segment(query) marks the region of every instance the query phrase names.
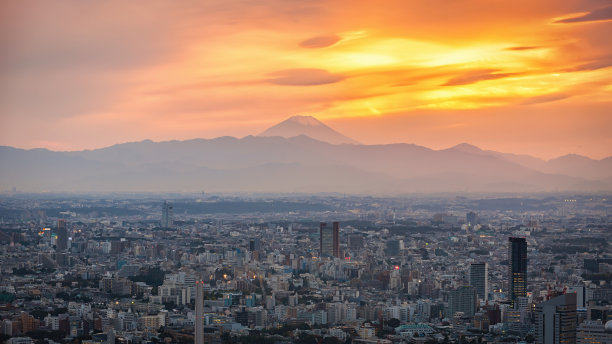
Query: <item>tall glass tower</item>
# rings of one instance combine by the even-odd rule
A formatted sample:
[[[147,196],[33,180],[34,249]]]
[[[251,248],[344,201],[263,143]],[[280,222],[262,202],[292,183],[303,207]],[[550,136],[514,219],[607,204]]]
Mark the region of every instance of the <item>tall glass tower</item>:
[[[164,201],[162,208],[161,228],[172,228],[173,226],[173,204],[166,201]]]
[[[60,218],[57,222],[57,232],[56,251],[59,252],[63,252],[67,250],[68,248],[68,231],[66,225],[66,220]]]
[[[508,248],[508,285],[509,299],[514,307],[515,302],[518,297],[527,297],[527,244],[525,238],[509,237]]]
[[[481,263],[472,263],[470,266],[470,285],[475,288],[479,299],[486,301],[488,300],[488,264],[485,262]]]

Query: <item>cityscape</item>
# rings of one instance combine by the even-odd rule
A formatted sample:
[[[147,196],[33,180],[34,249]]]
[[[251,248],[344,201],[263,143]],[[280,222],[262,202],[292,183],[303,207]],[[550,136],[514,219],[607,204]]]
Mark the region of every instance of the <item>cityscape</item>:
[[[535,195],[519,198],[459,196],[383,197],[337,195],[284,195],[254,196],[200,194],[187,195],[125,195],[114,199],[104,196],[50,195],[43,198],[16,194],[3,196],[0,210],[2,263],[2,334],[9,342],[154,343],[492,343],[506,342],[547,343],[609,343],[612,339],[612,255],[609,238],[612,209],[612,200],[605,195]]]
[[[611,0],[387,0],[383,1],[343,0],[149,0],[143,1],[1,0],[0,9],[0,344],[612,344],[612,25]]]

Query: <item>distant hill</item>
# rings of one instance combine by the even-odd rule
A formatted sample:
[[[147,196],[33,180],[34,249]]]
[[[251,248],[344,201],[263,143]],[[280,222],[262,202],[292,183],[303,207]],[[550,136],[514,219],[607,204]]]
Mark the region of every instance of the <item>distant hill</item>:
[[[315,118],[311,116],[293,116],[286,120],[269,128],[257,136],[272,137],[276,136],[280,137],[289,138],[303,135],[317,140],[334,144],[358,144],[360,143],[339,133]]]
[[[570,154],[549,160],[548,161],[527,155],[519,155],[506,153],[502,153],[489,150],[483,150],[475,146],[465,143],[452,147],[448,150],[453,150],[497,157],[543,173],[548,173],[565,175],[592,180],[607,180],[612,182],[612,157],[605,158],[600,160],[594,160],[587,157],[575,154]]]
[[[248,136],[241,139],[230,137],[161,142],[144,141],[121,144],[101,149],[72,152],[56,152],[42,149],[26,150],[0,146],[0,190],[8,190],[13,187],[25,192],[189,192],[202,190],[213,192],[341,192],[345,193],[392,194],[440,192],[527,192],[550,191],[612,191],[612,158],[594,160],[579,156],[568,156],[546,161],[535,158],[482,150],[477,147],[465,144],[442,150],[435,150],[412,144],[367,145],[351,144],[331,144],[302,135],[290,138]]]

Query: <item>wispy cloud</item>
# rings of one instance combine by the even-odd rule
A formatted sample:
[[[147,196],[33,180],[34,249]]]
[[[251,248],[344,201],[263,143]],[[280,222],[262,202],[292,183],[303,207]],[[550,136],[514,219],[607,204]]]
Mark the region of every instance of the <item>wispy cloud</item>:
[[[487,69],[483,70],[475,70],[467,72],[452,78],[446,82],[443,86],[450,86],[463,85],[475,83],[481,81],[488,80],[492,80],[512,76],[517,74],[515,73],[500,73],[499,70],[491,69]]]
[[[555,23],[577,23],[582,22],[601,21],[612,20],[612,5],[606,7],[600,8],[579,16],[561,19],[555,21]]]
[[[338,42],[340,39],[340,37],[336,35],[328,35],[324,36],[318,36],[307,39],[299,43],[300,46],[304,48],[323,48],[331,46]]]
[[[515,51],[519,51],[530,50],[539,49],[542,47],[538,46],[516,46],[512,47],[506,48],[506,50]]]
[[[266,79],[267,82],[278,85],[297,86],[312,86],[336,83],[341,81],[346,78],[341,75],[329,73],[328,71],[322,69],[308,68],[302,68],[298,69],[290,69],[277,71],[269,74],[272,78]]]
[[[569,98],[571,97],[571,95],[562,93],[553,93],[555,94],[550,94],[539,96],[529,98],[524,100],[520,102],[520,105],[533,105],[537,104],[553,102]]]
[[[610,67],[612,64],[612,55],[607,55],[609,56],[604,56],[594,60],[566,69],[565,71],[571,72],[582,71],[592,71]]]

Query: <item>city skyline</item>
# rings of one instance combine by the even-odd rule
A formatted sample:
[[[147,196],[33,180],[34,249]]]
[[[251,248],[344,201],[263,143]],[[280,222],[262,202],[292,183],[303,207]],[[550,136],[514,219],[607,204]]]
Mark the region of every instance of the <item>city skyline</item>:
[[[162,195],[117,199],[112,196],[46,195],[0,196],[0,249],[2,253],[0,299],[0,340],[13,344],[44,343],[41,338],[81,343],[149,342],[242,343],[260,342],[354,344],[419,342],[424,343],[609,343],[612,339],[612,270],[609,239],[611,209],[610,196],[576,195],[570,208],[562,195],[543,195],[538,198],[508,198],[436,196],[390,197],[338,195],[248,196],[201,194],[172,197],[173,228],[160,224],[169,203]]]
[[[1,13],[9,13],[2,22],[0,41],[6,48],[0,66],[5,81],[0,86],[1,145],[58,150],[90,149],[147,139],[158,141],[254,135],[292,115],[313,115],[344,134],[366,144],[412,143],[438,149],[466,142],[488,149],[549,159],[574,152],[597,159],[612,155],[610,60],[611,7],[605,0],[496,4],[484,1],[443,3],[391,2],[379,7],[370,4],[321,1],[305,4],[274,1],[263,4],[236,3],[182,3],[152,2],[146,7],[120,2],[90,3],[66,1],[51,4],[4,2]]]

